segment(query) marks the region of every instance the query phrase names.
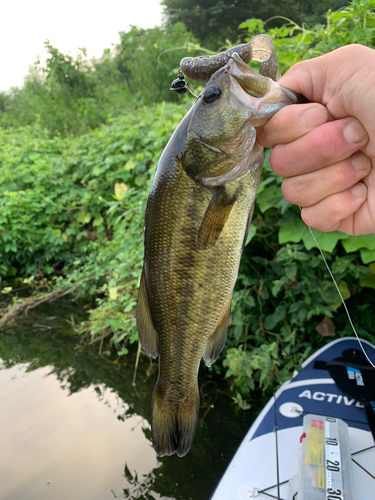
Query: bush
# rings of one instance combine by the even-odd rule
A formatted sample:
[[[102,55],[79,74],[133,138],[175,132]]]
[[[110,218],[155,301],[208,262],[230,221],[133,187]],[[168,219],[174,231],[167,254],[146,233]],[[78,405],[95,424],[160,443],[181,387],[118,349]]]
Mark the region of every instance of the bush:
[[[187,32],[184,24],[176,23],[168,32],[164,28],[158,27],[150,29],[143,29],[133,26],[129,31],[120,33],[120,43],[116,48],[116,59],[119,71],[125,78],[134,95],[143,103],[150,103],[157,102],[162,100],[176,102],[177,98],[175,92],[170,92],[170,84],[177,76],[180,60],[187,55],[192,56],[198,55],[193,47],[197,42],[191,33]]]
[[[107,117],[108,124],[79,137],[54,137],[39,124],[30,127],[0,130],[0,141],[4,146],[0,152],[0,276],[3,280],[3,292],[12,294],[12,287],[24,280],[28,283],[40,279],[51,288],[67,288],[83,299],[90,310],[88,320],[77,328],[92,341],[98,341],[100,352],[127,355],[128,344],[136,341],[135,306],[143,253],[142,229],[147,196],[158,159],[169,138],[189,105],[162,103],[135,108],[119,117]],[[352,334],[344,309],[310,232],[301,221],[298,208],[292,206],[283,199],[280,189],[281,180],[270,169],[267,152],[263,178],[256,201],[255,215],[244,251],[232,305],[232,319],[225,351],[211,370],[221,371],[229,379],[236,403],[244,408],[248,407],[249,391],[260,388],[265,391],[287,379],[309,354],[325,342],[324,336],[344,336]],[[71,96],[75,106],[96,101],[100,86],[98,82],[112,81],[111,68],[118,68],[115,79],[128,78],[141,89],[145,99],[163,95],[167,71],[174,71],[174,51],[166,52],[161,29],[141,31],[133,28],[122,39],[117,56],[107,55],[94,72],[83,61],[78,64],[52,48],[47,79],[39,84],[33,79],[33,94],[41,96],[43,92],[61,92]],[[351,237],[337,232],[324,234],[315,232],[350,310],[359,335],[370,340],[375,326],[375,236]],[[275,38],[282,65],[286,67],[301,59],[311,57],[346,43],[363,40],[362,27],[369,43],[373,45],[375,0],[355,1],[344,11],[328,14],[326,27],[318,25],[308,31],[294,26],[271,30],[269,34]],[[29,95],[15,92],[12,98],[1,96],[0,107],[5,109]],[[264,27],[259,20],[249,20],[246,25],[252,36]],[[182,26],[177,26],[169,38],[177,44],[186,33]],[[152,63],[165,50],[165,68]]]
[[[113,343],[128,336],[133,341],[137,338],[134,326],[134,308],[143,255],[143,222],[147,195],[158,159],[170,136],[186,111],[183,106],[163,103],[153,108],[140,108],[137,113],[129,114],[115,120],[112,124],[77,138],[63,139],[58,137],[52,138],[38,127],[0,131],[0,141],[6,145],[0,152],[0,274],[8,291],[16,276],[29,281],[31,277],[47,278],[50,284],[56,287],[72,287],[77,297],[89,298],[97,308],[91,311],[91,321],[83,326],[85,332],[90,331],[95,339],[114,334]]]
[[[51,136],[61,135],[65,137],[82,134],[109,122],[112,118],[125,113],[131,113],[144,104],[148,105],[163,101],[185,102],[187,98],[170,91],[170,84],[177,76],[180,59],[188,52],[195,56],[195,40],[182,23],[177,23],[168,33],[164,28],[141,29],[133,26],[128,32],[120,32],[120,43],[112,50],[105,50],[101,59],[86,60],[86,52],[83,48],[75,59],[71,54],[63,54],[48,41],[44,42],[48,54],[46,68],[42,68],[37,60],[22,89],[13,88],[9,93],[0,93],[0,126],[4,128],[37,124]]]

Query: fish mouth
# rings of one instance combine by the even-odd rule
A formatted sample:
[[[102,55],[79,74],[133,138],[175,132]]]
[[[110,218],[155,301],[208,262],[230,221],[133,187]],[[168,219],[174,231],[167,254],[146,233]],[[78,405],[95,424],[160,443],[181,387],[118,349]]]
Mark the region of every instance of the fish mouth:
[[[252,109],[253,113],[250,119],[253,127],[258,127],[263,125],[278,111],[284,106],[292,104],[309,102],[304,96],[297,93],[286,87],[284,87],[270,78],[260,75],[247,65],[237,56],[237,59],[230,62],[227,67],[228,72],[231,78],[231,90],[238,93],[239,99],[243,106]]]
[[[269,90],[270,85],[273,80],[267,77],[261,75],[255,71],[248,65],[235,53],[232,57],[226,68],[228,73],[232,79],[236,80],[242,89],[244,91],[249,95],[255,98],[262,98]]]

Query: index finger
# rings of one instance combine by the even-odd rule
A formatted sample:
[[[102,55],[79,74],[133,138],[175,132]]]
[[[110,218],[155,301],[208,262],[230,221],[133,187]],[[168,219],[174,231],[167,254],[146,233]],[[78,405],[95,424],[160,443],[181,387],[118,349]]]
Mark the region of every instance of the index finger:
[[[368,136],[366,131],[361,123],[353,117],[349,117],[344,119],[328,122],[314,129],[310,132],[302,137],[290,143],[276,145],[271,154],[270,160],[273,171],[277,174],[284,177],[290,177],[307,173],[338,162],[350,156],[364,146],[368,140]]]
[[[326,109],[323,105],[316,103],[310,103],[306,104],[297,104],[284,107],[279,111],[263,126],[257,129],[257,140],[263,147],[272,148],[278,144],[286,144],[292,142],[306,134],[316,127],[325,123],[328,119],[328,113]]]

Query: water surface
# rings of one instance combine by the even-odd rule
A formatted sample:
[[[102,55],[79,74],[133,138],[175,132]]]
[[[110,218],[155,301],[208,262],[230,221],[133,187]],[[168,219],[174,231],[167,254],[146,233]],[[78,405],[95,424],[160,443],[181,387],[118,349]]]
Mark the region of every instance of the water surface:
[[[116,365],[100,357],[95,349],[85,347],[69,336],[69,326],[66,321],[73,311],[55,305],[36,311],[15,328],[0,332],[0,500],[64,500],[68,499],[91,500],[107,500],[116,498],[178,500],[200,500],[208,499],[252,421],[252,415],[246,411],[235,414],[226,384],[206,370],[201,369],[202,404],[199,425],[192,449],[185,458],[170,457],[158,458],[151,445],[150,420],[150,399],[156,376],[156,364],[150,369],[149,359],[142,355],[138,371],[136,388],[132,386],[134,356],[129,356],[127,364]]]

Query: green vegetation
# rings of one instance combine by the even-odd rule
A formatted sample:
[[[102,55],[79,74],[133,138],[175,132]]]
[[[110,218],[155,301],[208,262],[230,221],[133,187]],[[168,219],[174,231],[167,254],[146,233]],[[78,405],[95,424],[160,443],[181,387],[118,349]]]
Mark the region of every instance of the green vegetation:
[[[22,89],[13,88],[9,93],[0,92],[0,127],[4,128],[37,125],[51,136],[60,135],[65,137],[85,133],[103,124],[111,123],[113,118],[128,114],[146,104],[153,104],[163,101],[183,102],[187,99],[169,91],[169,84],[176,78],[181,58],[188,54],[195,57],[197,40],[188,32],[182,23],[176,23],[168,32],[163,28],[142,29],[132,26],[129,31],[120,33],[120,42],[112,51],[105,50],[101,59],[87,61],[84,48],[75,59],[71,54],[64,55],[48,41],[44,43],[48,54],[45,69],[36,62]]]
[[[88,319],[75,325],[75,330],[90,342],[97,342],[100,352],[120,362],[128,353],[129,346],[137,342],[134,314],[143,253],[143,219],[147,195],[158,159],[170,136],[190,105],[189,98],[169,92],[170,81],[175,78],[181,56],[187,55],[187,45],[198,50],[195,39],[181,23],[172,28],[143,30],[133,27],[121,36],[121,43],[99,61],[86,61],[83,52],[77,59],[62,54],[48,43],[49,58],[44,74],[39,66],[30,74],[24,87],[0,95],[0,284],[0,307],[4,320],[48,297],[45,293],[60,294],[70,293],[88,310]],[[273,174],[267,160],[248,243],[245,249],[232,304],[232,320],[225,351],[211,369],[229,378],[235,402],[243,408],[248,407],[249,391],[260,388],[264,391],[288,378],[309,354],[325,342],[321,334],[341,336],[352,334],[343,308],[309,231],[300,220],[299,210],[282,199],[280,188],[281,179]],[[344,11],[328,13],[326,23],[306,28],[292,24],[267,31],[274,38],[283,71],[299,60],[316,56],[348,43],[360,43],[375,47],[375,0],[355,0]],[[375,324],[375,236],[351,237],[335,232],[316,236],[325,253],[360,334],[371,340]],[[248,31],[248,38],[265,31],[262,20],[252,19],[242,23],[241,29]]]
[[[240,34],[239,25],[248,18],[258,18],[267,23],[265,28],[269,29],[276,26],[283,26],[286,17],[301,25],[304,23],[310,25],[324,22],[327,9],[336,10],[349,4],[348,0],[325,0],[318,2],[307,0],[298,1],[294,0],[268,0],[264,1],[250,0],[192,0],[188,2],[184,0],[162,0],[167,18],[168,25],[172,26],[177,22],[183,22],[189,31],[197,37],[201,44],[215,50],[220,46],[225,45],[227,40],[235,41]]]

